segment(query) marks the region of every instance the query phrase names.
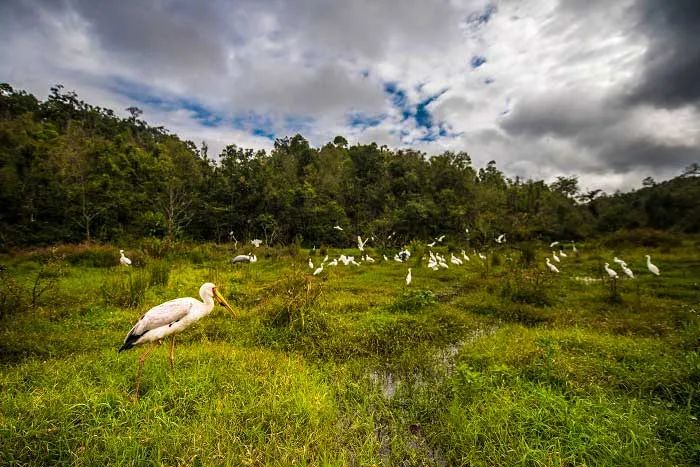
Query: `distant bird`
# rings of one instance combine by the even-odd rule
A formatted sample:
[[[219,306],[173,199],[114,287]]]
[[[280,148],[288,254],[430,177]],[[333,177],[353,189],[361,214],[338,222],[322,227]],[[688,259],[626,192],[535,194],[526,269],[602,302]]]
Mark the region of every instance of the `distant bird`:
[[[645,255],[647,260],[647,267],[650,272],[655,275],[658,276],[660,275],[660,271],[658,267],[651,263],[650,255]]]
[[[233,264],[243,263],[247,263],[256,262],[253,260],[254,256],[254,255],[249,254],[247,255],[238,255],[231,260],[232,265]]]
[[[405,280],[407,286],[410,285],[411,281],[412,281],[412,277],[411,268],[408,268],[408,272]]]
[[[365,261],[371,263],[375,263],[375,260],[371,257],[369,255],[365,255],[364,260]]]
[[[138,345],[158,342],[171,335],[171,343],[169,359],[171,368],[174,368],[175,334],[179,333],[211,312],[215,305],[215,300],[230,311],[236,317],[233,309],[219,292],[213,283],[205,283],[200,287],[199,292],[202,302],[190,297],[175,299],[161,304],[152,308],[143,315],[127,335],[119,352],[130,349]],[[139,368],[136,381],[136,399],[139,394],[140,381],[145,359],[157,347],[154,345],[139,357]]]
[[[341,226],[337,225],[336,224],[333,228],[339,231],[343,231],[344,230]]]
[[[614,256],[613,261],[614,262],[621,265],[626,264],[626,262]]]
[[[132,261],[124,255],[124,250],[119,250],[120,252],[120,264],[124,265],[125,266],[130,266],[132,263]]]
[[[556,252],[552,251],[552,255],[554,260],[559,263],[560,262],[560,258],[556,255]]]
[[[480,251],[478,254],[479,258],[483,261],[486,261],[487,260],[487,256],[483,254]]]
[[[329,257],[330,256],[326,255],[325,256],[322,262],[323,263],[324,263],[328,261]]]
[[[336,259],[334,259],[328,263],[330,264],[328,265],[333,266],[337,266],[338,264],[338,260]]]
[[[626,275],[630,278],[634,279],[634,275],[631,269],[630,270],[624,262],[621,266],[622,269],[625,274]]]
[[[468,255],[466,254],[465,250],[462,250],[461,253],[464,260],[469,261],[470,261],[470,259]]]
[[[431,246],[431,248],[435,246],[436,242],[437,241],[433,241],[433,242],[427,244],[430,248]]]
[[[363,241],[361,237],[358,234],[357,239],[358,248],[360,251],[364,251],[364,247],[369,238],[368,238]]]
[[[453,255],[455,254],[451,254],[451,256],[450,260],[452,264],[457,265],[462,265],[463,263],[463,261],[458,258]]]
[[[258,239],[253,239],[252,241],[251,239],[251,244],[252,244],[257,248],[262,244],[262,240]]]
[[[559,273],[559,271],[557,267],[553,264],[550,261],[549,257],[547,257],[546,260],[546,264],[547,266],[550,270],[551,271],[555,273]]]
[[[249,254],[250,258],[251,256],[250,262],[253,263],[257,262],[257,256],[254,254]]]
[[[560,243],[559,241],[555,241],[551,243],[550,244],[550,248],[552,248]]]
[[[612,269],[610,268],[608,263],[605,263],[604,266],[605,271],[606,271],[610,278],[617,279],[618,277],[618,273]]]
[[[574,242],[572,242],[572,250],[575,254],[577,251],[577,249]]]
[[[505,235],[503,232],[502,234],[498,236],[495,240],[497,243],[501,244],[505,242]]]
[[[314,277],[315,276],[319,274],[323,271],[323,262],[318,268],[317,267],[313,273]]]
[[[383,257],[384,261],[388,261],[388,259],[386,255],[383,255]]]
[[[310,269],[314,269],[314,265],[310,257],[308,260],[308,265]]]
[[[560,248],[559,256],[562,257],[567,257],[568,255],[561,249]]]
[[[438,242],[442,242],[444,240],[445,236],[446,235],[441,235],[441,236],[435,239]]]

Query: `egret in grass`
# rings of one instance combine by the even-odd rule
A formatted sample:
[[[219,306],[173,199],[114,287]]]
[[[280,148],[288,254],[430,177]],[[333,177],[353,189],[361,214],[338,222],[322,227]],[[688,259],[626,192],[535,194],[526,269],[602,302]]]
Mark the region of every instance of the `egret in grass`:
[[[254,256],[256,255],[248,254],[246,255],[238,255],[234,257],[231,261],[232,264],[245,263],[252,263],[256,261],[258,259]]]
[[[574,242],[572,242],[572,250],[575,254],[577,251],[577,250],[576,246]]]
[[[555,273],[559,273],[559,271],[557,267],[553,264],[550,261],[549,257],[547,257],[546,260],[546,264],[547,266],[550,270],[551,271]]]
[[[314,265],[310,257],[308,260],[308,265],[310,269],[314,269]]]
[[[613,263],[614,262],[621,265],[626,264],[626,262],[620,258],[614,257],[613,259]]]
[[[610,268],[609,267],[609,263],[605,263],[604,266],[605,271],[606,271],[610,278],[617,279],[618,277],[618,273],[614,270]]]
[[[569,256],[562,250],[564,249],[560,249],[559,256],[561,257],[565,257]]]
[[[251,244],[252,244],[257,248],[262,244],[262,240],[258,239],[253,239],[252,241],[251,239]]]
[[[133,263],[132,262],[129,258],[124,255],[124,250],[121,250],[120,248],[120,264],[124,265],[125,266],[129,266]]]
[[[406,282],[406,286],[410,285],[410,284],[412,281],[412,277],[411,268],[408,268],[408,272],[405,280]]]
[[[629,278],[634,279],[634,275],[632,270],[631,269],[627,267],[627,264],[623,262],[621,265],[622,270]]]
[[[505,234],[503,233],[499,235],[495,240],[497,243],[501,244],[505,242]]]
[[[556,255],[556,252],[552,251],[552,256],[555,261],[559,263],[560,262],[560,258]]]
[[[319,267],[314,270],[313,275],[315,276],[320,274],[323,270],[323,268],[324,264],[322,263]]]
[[[647,267],[649,271],[653,274],[657,276],[660,275],[660,271],[658,267],[655,265],[651,263],[650,255],[645,255],[647,262]]]
[[[171,336],[171,342],[169,358],[171,368],[174,368],[175,335],[210,313],[217,302],[226,308],[235,316],[235,312],[218,290],[214,283],[204,283],[200,288],[199,292],[202,302],[190,297],[175,299],[161,304],[152,308],[143,315],[127,335],[119,352],[130,349],[136,346],[151,343],[155,344],[167,337]],[[142,354],[139,359],[139,368],[136,381],[136,399],[139,394],[140,381],[145,359],[157,347],[153,346]]]

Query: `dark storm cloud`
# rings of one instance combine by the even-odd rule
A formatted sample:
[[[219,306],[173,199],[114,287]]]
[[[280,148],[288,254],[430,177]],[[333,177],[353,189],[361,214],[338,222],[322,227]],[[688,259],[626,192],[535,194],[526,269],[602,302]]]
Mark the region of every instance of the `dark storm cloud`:
[[[639,0],[639,30],[649,39],[649,47],[645,54],[641,77],[638,84],[632,92],[630,97],[632,102],[644,102],[661,107],[674,108],[692,103],[696,105],[700,104],[700,1],[696,0]]]
[[[644,139],[634,139],[615,142],[602,148],[598,158],[599,161],[604,161],[605,165],[601,167],[601,173],[610,170],[617,173],[623,173],[628,171],[632,168],[643,168],[651,170],[652,172],[688,166],[692,163],[700,161],[700,147],[680,145],[665,145],[652,140]]]

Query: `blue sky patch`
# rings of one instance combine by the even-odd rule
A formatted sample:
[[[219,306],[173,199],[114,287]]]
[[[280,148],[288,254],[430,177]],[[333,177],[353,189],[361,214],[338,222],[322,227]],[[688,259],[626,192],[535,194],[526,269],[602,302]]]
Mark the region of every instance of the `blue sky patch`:
[[[481,66],[487,62],[486,58],[482,56],[476,55],[471,58],[470,64],[473,69],[479,68]]]

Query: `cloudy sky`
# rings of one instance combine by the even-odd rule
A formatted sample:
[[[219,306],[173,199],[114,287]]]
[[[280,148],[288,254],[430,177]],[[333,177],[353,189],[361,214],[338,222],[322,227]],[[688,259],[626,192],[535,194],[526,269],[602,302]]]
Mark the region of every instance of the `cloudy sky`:
[[[559,175],[579,175],[583,187],[609,190],[637,188],[644,177],[669,178],[700,158],[700,2],[696,0],[557,0],[333,1],[323,0],[275,1],[256,0],[192,2],[184,0],[3,0],[0,4],[0,80],[44,98],[53,84],[61,83],[87,101],[126,114],[125,108],[135,105],[144,111],[143,118],[196,142],[206,141],[213,153],[232,143],[245,147],[270,148],[277,137],[301,133],[317,146],[342,133],[351,142],[375,142],[396,148],[413,147],[434,155],[448,149],[467,151],[478,167],[493,159],[506,174],[550,180]]]

